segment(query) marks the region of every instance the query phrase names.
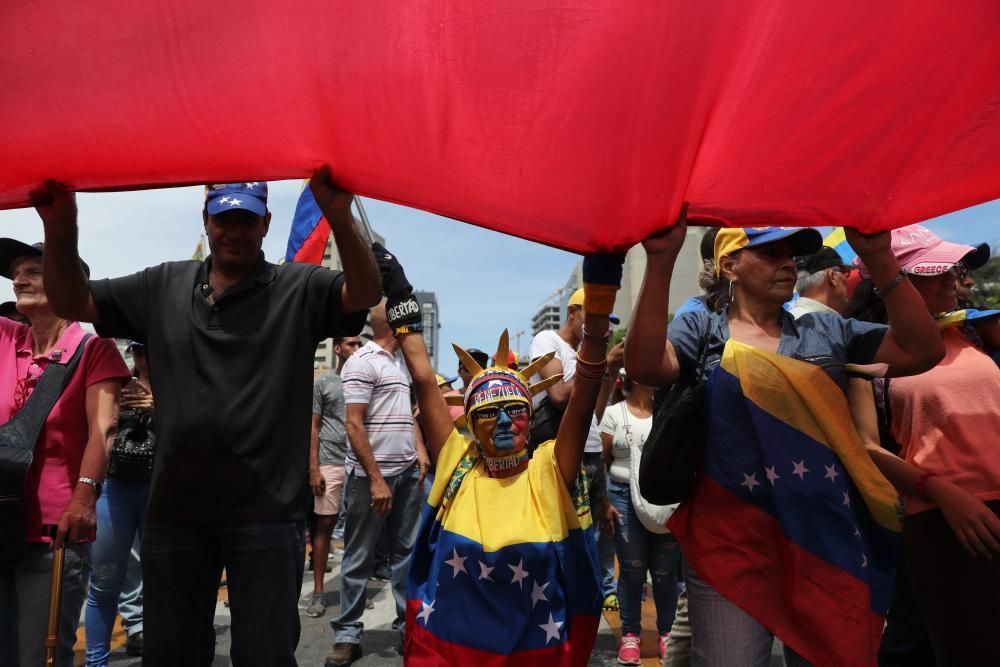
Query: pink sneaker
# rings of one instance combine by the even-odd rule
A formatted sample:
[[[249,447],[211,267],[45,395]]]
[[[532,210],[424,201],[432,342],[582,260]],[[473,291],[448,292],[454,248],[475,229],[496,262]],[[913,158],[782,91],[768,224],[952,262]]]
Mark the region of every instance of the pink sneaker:
[[[659,652],[660,658],[662,661],[666,653],[666,646],[669,635],[669,632],[660,634],[659,639]]]
[[[632,633],[627,633],[622,636],[618,654],[618,663],[622,665],[627,665],[636,666],[641,664],[640,643],[640,638],[638,634]]]

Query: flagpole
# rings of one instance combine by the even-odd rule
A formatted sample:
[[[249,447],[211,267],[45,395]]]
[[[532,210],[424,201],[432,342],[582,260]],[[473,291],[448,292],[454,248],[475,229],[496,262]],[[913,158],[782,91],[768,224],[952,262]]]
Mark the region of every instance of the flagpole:
[[[356,221],[356,223],[360,222],[359,227],[369,244],[374,243],[374,234],[360,196],[354,195],[353,199],[360,216],[360,221]]]

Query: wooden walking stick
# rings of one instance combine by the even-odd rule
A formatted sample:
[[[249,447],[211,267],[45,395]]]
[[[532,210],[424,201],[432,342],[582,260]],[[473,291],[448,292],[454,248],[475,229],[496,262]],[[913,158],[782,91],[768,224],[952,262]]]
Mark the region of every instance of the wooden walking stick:
[[[47,632],[45,642],[45,667],[55,667],[56,659],[59,642],[59,623],[65,551],[63,546],[53,549],[53,562],[48,613]],[[54,540],[58,527],[54,524],[44,524],[42,530],[42,534]]]

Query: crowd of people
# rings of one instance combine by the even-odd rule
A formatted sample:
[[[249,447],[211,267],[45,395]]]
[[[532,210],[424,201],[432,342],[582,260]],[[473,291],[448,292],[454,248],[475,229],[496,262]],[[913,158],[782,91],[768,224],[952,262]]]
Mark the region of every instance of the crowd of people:
[[[231,658],[235,665],[293,665],[301,629],[299,595],[308,564],[314,585],[303,612],[314,619],[326,615],[333,534],[342,525],[343,547],[328,666],[348,665],[362,657],[368,581],[382,575],[391,582],[402,661],[412,665],[587,665],[604,610],[620,611],[619,664],[641,664],[643,599],[653,599],[658,654],[665,665],[769,665],[775,636],[782,641],[788,665],[872,664],[1000,665],[1000,649],[991,632],[1000,586],[1000,461],[995,446],[1000,414],[1000,312],[974,308],[971,273],[989,260],[990,248],[949,243],[917,225],[871,235],[845,230],[858,259],[849,264],[811,228],[710,229],[701,240],[703,294],[682,305],[669,302],[671,277],[687,230],[687,216],[645,241],[645,277],[623,340],[612,337],[624,254],[597,253],[583,259],[583,287],[570,296],[561,328],[536,334],[528,361],[519,360],[502,331],[494,354],[456,345],[457,377],[438,376],[424,347],[422,312],[398,257],[361,237],[350,212],[351,198],[322,167],[309,186],[332,230],[344,271],[303,264],[271,265],[260,250],[270,222],[266,182],[206,186],[202,221],[212,254],[203,261],[169,262],[126,277],[93,280],[78,253],[75,197],[53,180],[32,196],[46,232],[43,244],[0,239],[0,274],[12,281],[17,301],[0,316],[0,379],[10,398],[0,404],[0,664],[27,667],[43,663],[49,587],[55,549],[65,553],[56,665],[70,665],[84,602],[87,666],[108,665],[114,617],[121,613],[130,652],[150,665],[211,665],[216,651],[213,623],[220,580],[225,577],[232,620]],[[647,452],[681,447],[697,452],[692,488],[676,503],[650,503],[641,468]],[[866,630],[824,645],[848,609],[800,602],[818,581],[817,552],[844,570],[837,584],[863,592]],[[683,386],[697,393],[697,442],[659,429]],[[332,337],[336,368],[313,377],[314,349]],[[775,524],[739,545],[732,528],[744,517]],[[840,560],[843,544],[856,538],[864,561]],[[130,370],[112,339],[124,340]],[[372,340],[358,337],[367,320]]]

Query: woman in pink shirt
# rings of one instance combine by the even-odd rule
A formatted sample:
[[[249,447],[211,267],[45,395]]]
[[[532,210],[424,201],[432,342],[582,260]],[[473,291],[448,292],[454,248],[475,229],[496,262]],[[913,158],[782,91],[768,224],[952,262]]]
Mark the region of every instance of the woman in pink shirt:
[[[920,375],[875,382],[875,390],[889,432],[882,437],[885,445],[897,444],[902,462],[882,470],[904,494],[906,513],[903,534],[903,561],[939,665],[1000,665],[1000,644],[995,635],[997,609],[1000,603],[1000,369],[987,354],[1000,348],[1000,312],[959,310],[954,281],[959,270],[979,268],[990,256],[986,244],[975,247],[946,242],[922,226],[913,225],[892,231],[892,248],[903,270],[937,320],[945,346],[945,357],[932,370]],[[848,309],[851,316],[878,321],[884,308],[868,280],[859,286]],[[876,424],[859,424],[859,431],[878,441]]]
[[[12,280],[18,308],[32,322],[28,326],[0,317],[0,424],[6,424],[22,409],[48,365],[68,363],[81,343],[86,345],[77,367],[48,416],[35,447],[24,490],[25,522],[23,535],[4,534],[0,539],[26,541],[25,557],[17,564],[0,569],[0,665],[30,667],[43,664],[52,557],[50,540],[42,535],[42,524],[57,524],[55,545],[66,544],[65,574],[59,623],[59,643],[56,665],[72,666],[76,629],[90,571],[89,544],[95,533],[95,506],[105,474],[109,444],[113,438],[120,389],[131,377],[113,341],[92,337],[84,343],[85,333],[78,323],[57,318],[49,306],[42,280],[42,244],[31,246],[12,239],[0,239],[0,274]]]

